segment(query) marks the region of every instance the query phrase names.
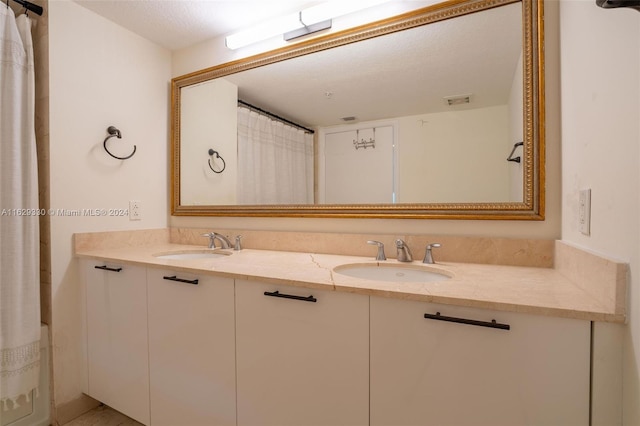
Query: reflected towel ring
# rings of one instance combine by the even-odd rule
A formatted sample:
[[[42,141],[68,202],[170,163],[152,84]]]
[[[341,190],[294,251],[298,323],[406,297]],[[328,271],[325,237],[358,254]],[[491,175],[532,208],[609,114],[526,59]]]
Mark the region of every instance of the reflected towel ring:
[[[521,156],[513,157],[513,155],[518,146],[523,146],[523,142],[518,142],[516,143],[515,143],[512,150],[507,159],[507,161],[520,163],[521,161]]]
[[[105,151],[112,157],[116,159],[123,160],[130,159],[135,153],[137,148],[134,144],[133,151],[130,155],[124,157],[120,157],[113,154],[108,150],[107,146],[107,142],[110,138],[115,137],[119,139],[122,138],[120,130],[119,130],[113,126],[109,126],[107,129],[109,136],[106,137],[103,144]]]
[[[222,173],[225,169],[226,167],[226,163],[222,157],[220,156],[218,152],[212,149],[209,149],[208,152],[209,156],[215,156],[222,161],[223,165],[221,170],[217,171],[214,169],[211,163],[211,158],[209,158],[208,163],[210,168],[213,172],[218,174]]]

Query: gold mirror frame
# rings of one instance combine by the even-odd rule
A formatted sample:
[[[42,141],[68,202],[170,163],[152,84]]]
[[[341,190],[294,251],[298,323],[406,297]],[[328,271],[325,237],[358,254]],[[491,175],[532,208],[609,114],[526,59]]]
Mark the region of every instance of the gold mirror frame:
[[[544,55],[543,0],[522,0],[523,18],[523,67],[524,73],[523,96],[524,108],[523,123],[524,135],[523,158],[523,202],[487,203],[374,204],[340,205],[254,205],[189,206],[180,204],[180,88],[231,74],[360,41],[520,1],[516,0],[450,0],[438,4],[373,23],[302,42],[272,51],[212,67],[172,79],[171,214],[177,216],[308,217],[343,218],[472,219],[521,220],[544,220],[545,151],[544,130]]]

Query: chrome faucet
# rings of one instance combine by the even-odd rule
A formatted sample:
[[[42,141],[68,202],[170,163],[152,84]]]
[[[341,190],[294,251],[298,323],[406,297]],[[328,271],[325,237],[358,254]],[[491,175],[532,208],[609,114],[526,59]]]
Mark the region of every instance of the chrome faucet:
[[[396,243],[397,251],[397,261],[402,262],[412,262],[413,258],[411,252],[409,248],[403,240],[399,239],[398,239],[394,242]]]
[[[239,251],[243,249],[242,248],[241,241],[242,237],[243,236],[239,235],[235,237],[235,242],[234,249],[235,251]]]
[[[206,233],[201,235],[209,238],[209,248],[212,249],[216,248],[215,244],[215,240],[219,240],[220,241],[220,245],[222,249],[228,249],[232,246],[231,245],[230,241],[223,235],[215,232],[209,232],[211,233]]]
[[[376,260],[381,261],[387,260],[384,249],[384,245],[383,243],[379,241],[378,241],[371,240],[367,241],[367,244],[377,245],[378,247],[377,255],[376,256]]]
[[[427,244],[426,248],[425,257],[424,255],[423,263],[428,264],[434,264],[436,263],[433,257],[432,252],[432,248],[436,248],[441,247],[441,244],[437,243]]]

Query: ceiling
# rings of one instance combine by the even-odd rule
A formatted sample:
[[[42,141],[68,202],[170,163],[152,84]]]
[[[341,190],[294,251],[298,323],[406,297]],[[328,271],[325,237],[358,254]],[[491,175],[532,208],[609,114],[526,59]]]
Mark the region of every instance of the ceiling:
[[[510,92],[516,65],[521,52],[521,10],[519,5],[511,5],[446,21],[392,37],[386,37],[308,56],[304,60],[288,61],[224,77],[238,86],[241,99],[308,126],[341,124],[341,117],[354,116],[363,121],[449,110],[442,98],[450,95],[473,94],[472,105],[457,107],[464,109],[506,104]],[[78,4],[170,50],[177,50],[248,27],[255,23],[298,11],[326,0],[73,0]]]
[[[167,0],[73,0],[77,3],[133,32],[170,50],[175,50],[194,45],[203,41],[249,27],[259,22],[298,11],[322,2],[316,0]]]
[[[343,46],[229,75],[223,78],[237,86],[240,99],[305,126],[318,127],[345,124],[343,117],[353,116],[359,122],[440,112],[455,111],[508,105],[514,78],[522,51],[521,5],[516,3],[505,6]],[[457,95],[471,95],[471,103],[463,105],[449,106],[445,98]]]

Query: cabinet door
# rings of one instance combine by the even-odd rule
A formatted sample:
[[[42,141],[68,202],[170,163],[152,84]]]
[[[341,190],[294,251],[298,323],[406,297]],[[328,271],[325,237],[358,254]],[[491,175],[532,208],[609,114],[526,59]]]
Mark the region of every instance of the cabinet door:
[[[234,286],[232,279],[199,276],[168,270],[148,269],[150,387],[152,426],[177,426],[236,425],[235,381]]]
[[[371,302],[371,425],[481,425],[500,426],[587,425],[589,421],[590,322],[584,321],[484,310],[372,297]],[[510,330],[492,328],[423,318],[425,313],[434,314],[438,312],[443,316],[509,324]]]
[[[238,399],[238,425],[298,425],[368,425],[368,388],[369,362],[368,317],[369,299],[365,296],[236,280],[237,373]],[[275,296],[294,296],[289,298]]]
[[[149,425],[149,395],[146,274],[145,269],[140,267],[92,261],[84,261],[83,265],[86,284],[88,377],[88,394],[94,398],[144,424]]]

